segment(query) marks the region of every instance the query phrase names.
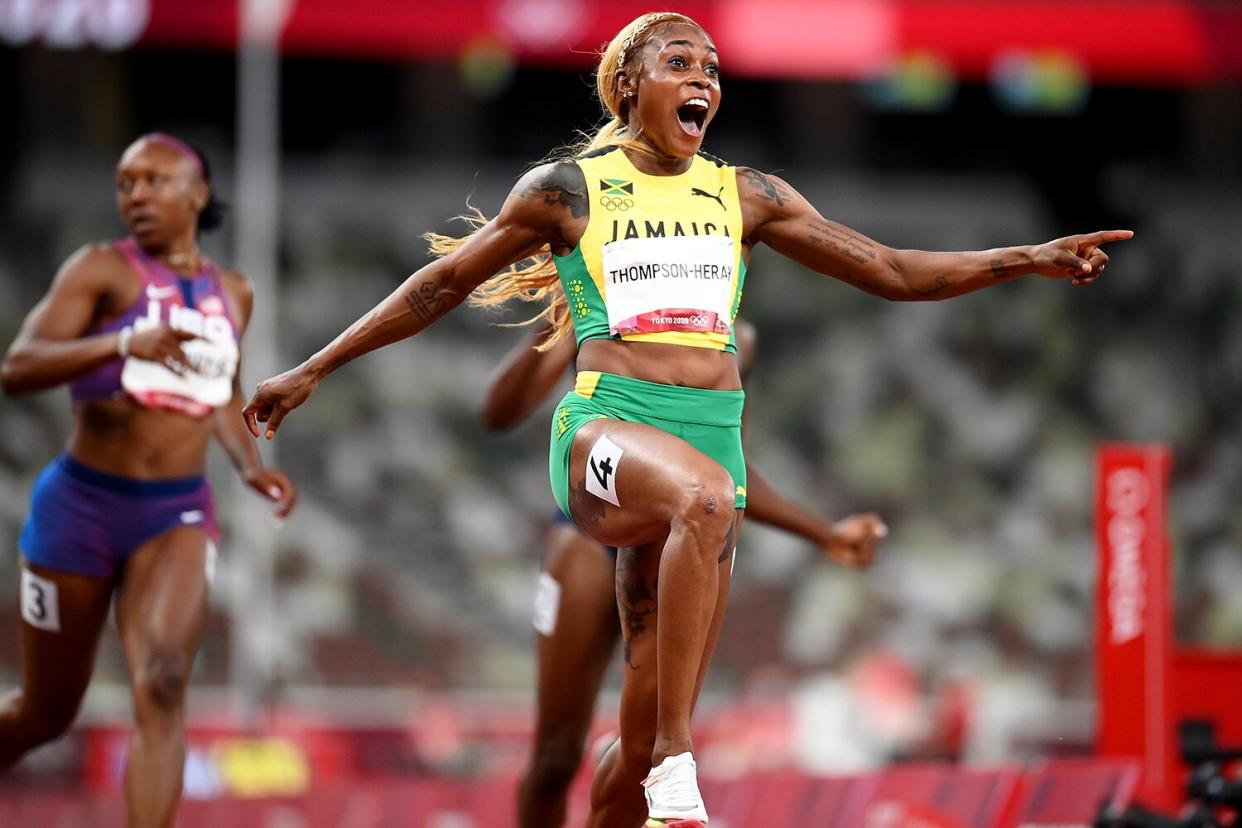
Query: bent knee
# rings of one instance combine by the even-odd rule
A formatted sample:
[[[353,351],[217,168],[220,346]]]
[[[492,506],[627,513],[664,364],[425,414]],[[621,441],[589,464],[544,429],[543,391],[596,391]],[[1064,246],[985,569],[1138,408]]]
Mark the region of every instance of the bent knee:
[[[693,477],[684,490],[677,507],[676,519],[684,523],[689,529],[707,540],[723,541],[733,526],[735,511],[734,507],[735,497],[734,485],[731,475],[719,465]]]
[[[138,671],[133,680],[133,690],[137,704],[150,706],[163,711],[177,710],[183,706],[188,683],[189,663],[183,656],[175,654],[156,654],[147,660]]]

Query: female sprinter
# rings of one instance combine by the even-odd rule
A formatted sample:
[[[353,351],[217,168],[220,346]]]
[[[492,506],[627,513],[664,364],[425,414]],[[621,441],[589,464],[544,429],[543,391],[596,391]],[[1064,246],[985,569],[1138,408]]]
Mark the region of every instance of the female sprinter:
[[[548,531],[533,619],[539,636],[536,728],[531,754],[518,789],[518,828],[553,828],[564,824],[568,791],[580,763],[602,680],[620,635],[616,606],[616,549],[595,543],[558,510]],[[576,356],[573,338],[566,337],[544,351],[539,348],[555,331],[545,324],[518,344],[503,361],[490,386],[479,418],[488,429],[508,429],[526,419],[554,388]],[[843,565],[866,568],[871,562],[878,541],[886,532],[886,526],[873,514],[854,515],[830,524],[782,497],[747,461],[747,518],[805,537]],[[733,321],[740,375],[744,383],[753,365],[756,335],[754,327],[740,318]]]
[[[238,380],[239,342],[251,311],[254,292],[244,276],[219,268],[197,248],[197,232],[217,226],[220,216],[203,156],[172,136],[150,133],[125,149],[116,172],[116,199],[130,236],[118,242],[85,246],[64,263],[46,295],[29,314],[3,361],[3,388],[8,394],[29,393],[69,382],[76,422],[66,451],[39,476],[19,545],[24,559],[21,582],[22,687],[0,702],[0,769],[10,766],[29,750],[62,734],[73,721],[89,680],[101,629],[115,593],[116,619],[130,673],[135,723],[124,776],[129,826],[170,826],[180,794],[185,749],[183,727],[186,685],[205,620],[208,584],[218,532],[211,489],[203,476],[208,442],[214,435],[249,486],[274,502],[280,519],[293,507],[297,490],[282,472],[265,468],[243,424]]]
[[[749,253],[760,242],[814,270],[890,300],[941,300],[1030,274],[1090,282],[1108,260],[1099,245],[1131,237],[1127,230],[1071,236],[1042,244],[953,254],[891,249],[824,217],[785,181],[749,168],[735,168],[698,152],[721,97],[717,51],[707,33],[683,15],[656,12],[630,22],[606,47],[597,70],[597,92],[612,118],[580,154],[534,167],[519,180],[495,217],[463,241],[432,237],[433,249],[442,254],[306,362],[260,385],[245,411],[252,433],[270,436],[332,370],[362,354],[419,333],[481,287],[478,302],[495,305],[514,297],[552,301],[541,315],[563,336],[573,330],[578,344],[577,383],[553,416],[550,473],[557,505],[596,542],[621,548],[617,565],[618,600],[627,659],[620,714],[621,739],[603,759],[593,784],[591,825],[630,828],[643,819],[642,782],[649,826],[703,826],[708,820],[696,780],[690,721],[723,616],[735,530],[745,504],[746,478],[739,431],[743,402],[732,331]]]

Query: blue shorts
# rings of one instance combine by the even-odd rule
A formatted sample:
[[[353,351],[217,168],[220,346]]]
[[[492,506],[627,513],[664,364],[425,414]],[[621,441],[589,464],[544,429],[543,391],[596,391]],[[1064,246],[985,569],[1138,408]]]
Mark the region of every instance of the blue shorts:
[[[19,548],[29,562],[48,569],[101,578],[114,578],[120,573],[131,554],[151,539],[181,525],[199,528],[214,541],[220,537],[210,483],[203,476],[153,481],[133,480],[98,471],[63,455],[44,468],[32,491],[30,512],[20,535]]]

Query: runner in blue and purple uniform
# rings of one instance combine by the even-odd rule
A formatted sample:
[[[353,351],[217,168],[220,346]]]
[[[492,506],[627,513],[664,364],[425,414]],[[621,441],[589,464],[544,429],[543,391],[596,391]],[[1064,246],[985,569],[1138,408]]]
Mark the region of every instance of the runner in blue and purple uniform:
[[[179,799],[185,751],[183,725],[187,681],[206,618],[207,592],[219,533],[211,489],[204,476],[207,445],[214,436],[250,487],[276,503],[276,517],[285,517],[296,501],[296,488],[280,470],[265,468],[240,416],[242,398],[238,381],[241,337],[252,312],[253,290],[245,276],[217,267],[197,246],[198,233],[218,225],[220,214],[204,156],[176,138],[158,133],[142,137],[126,150],[117,167],[116,202],[130,235],[119,242],[88,245],[65,261],[44,298],[31,311],[3,360],[2,383],[6,394],[30,393],[69,383],[75,423],[65,452],[46,467],[35,485],[28,518],[21,534],[21,687],[0,700],[0,770],[12,765],[27,751],[62,734],[73,721],[91,676],[98,640],[112,599],[116,599],[116,618],[130,672],[136,726],[128,752],[125,785],[130,827],[170,825]]]

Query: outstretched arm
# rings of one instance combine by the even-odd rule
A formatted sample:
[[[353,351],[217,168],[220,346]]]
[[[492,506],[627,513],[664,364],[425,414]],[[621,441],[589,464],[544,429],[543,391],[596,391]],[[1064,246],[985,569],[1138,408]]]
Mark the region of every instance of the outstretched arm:
[[[887,533],[887,526],[874,512],[852,515],[835,522],[828,521],[789,501],[767,482],[754,466],[747,462],[747,493],[746,516],[750,519],[799,536],[818,546],[833,559],[846,566],[859,567],[869,566],[874,557],[876,546]]]
[[[490,383],[480,415],[481,424],[490,430],[507,430],[524,421],[552,390],[576,356],[576,345],[573,337],[566,337],[546,351],[537,350],[553,330],[544,324],[537,330],[525,337],[505,357]]]
[[[1100,245],[1132,238],[1131,230],[1104,231],[1065,237],[1042,244],[966,252],[936,252],[891,249],[843,225],[825,219],[801,194],[777,177],[740,167],[736,175],[748,241],[764,243],[816,272],[832,276],[885,299],[912,301],[950,298],[1032,273],[1056,279],[1071,278],[1075,284],[1086,284],[1097,278],[1109,260]]]
[[[259,423],[267,423],[263,434],[271,440],[286,415],[305,401],[323,379],[335,369],[364,354],[420,333],[463,301],[481,283],[510,264],[537,253],[546,245],[562,246],[570,220],[585,215],[585,185],[575,193],[567,189],[568,166],[577,171],[577,166],[563,162],[536,167],[518,181],[496,217],[478,230],[456,251],[416,271],[397,289],[318,352],[296,368],[261,383],[242,413],[253,436],[260,436]],[[583,198],[581,206],[573,198]]]

